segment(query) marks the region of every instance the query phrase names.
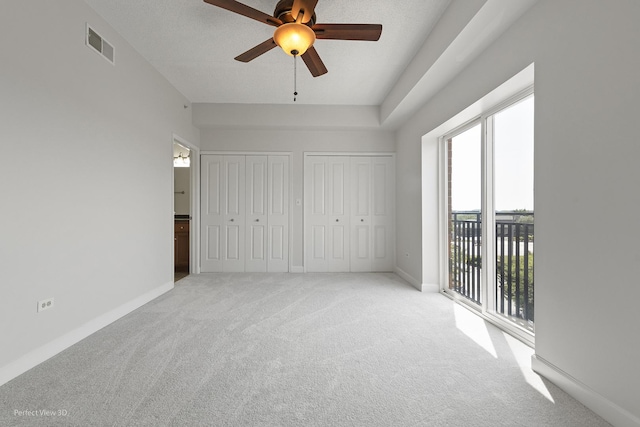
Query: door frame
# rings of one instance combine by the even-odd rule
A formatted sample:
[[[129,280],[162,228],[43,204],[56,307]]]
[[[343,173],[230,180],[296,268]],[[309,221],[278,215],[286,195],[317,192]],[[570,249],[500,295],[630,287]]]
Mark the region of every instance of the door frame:
[[[396,164],[396,152],[339,152],[333,151],[329,152],[311,151],[305,151],[303,154],[302,174],[303,180],[303,201],[304,199],[304,190],[307,184],[304,182],[305,176],[305,168],[309,157],[319,156],[328,157],[334,156],[355,157],[390,157],[393,159],[394,169]],[[303,241],[303,272],[307,273],[307,262],[308,249],[306,236],[307,214],[307,210],[303,203],[302,237]],[[394,251],[393,258],[394,259],[393,266],[394,270],[397,270],[397,257],[396,224],[396,218],[394,214],[394,220],[392,225],[393,229],[392,230],[394,238],[393,251]],[[396,207],[396,192],[394,191],[393,196],[394,194],[393,206]]]
[[[189,271],[190,274],[200,274],[200,268],[200,209],[200,152],[198,147],[174,133],[172,136],[172,144],[177,143],[184,146],[190,150],[190,190],[191,204],[190,208],[189,241],[190,248]]]
[[[200,166],[200,160],[202,155],[219,155],[224,156],[233,155],[252,156],[256,155],[271,156],[287,156],[289,165],[289,180],[288,185],[289,199],[288,210],[289,208],[288,231],[288,269],[291,274],[292,271],[292,241],[293,237],[292,222],[292,214],[295,202],[292,197],[293,167],[293,152],[269,151],[240,151],[218,150],[203,150],[199,152],[198,159],[198,163]],[[199,190],[200,188],[200,171],[198,170],[197,180],[199,184],[197,197],[198,201],[198,212],[200,212],[201,195]],[[200,240],[198,237],[198,274],[200,271]],[[199,232],[200,228],[200,216],[198,216],[198,236],[200,236]]]

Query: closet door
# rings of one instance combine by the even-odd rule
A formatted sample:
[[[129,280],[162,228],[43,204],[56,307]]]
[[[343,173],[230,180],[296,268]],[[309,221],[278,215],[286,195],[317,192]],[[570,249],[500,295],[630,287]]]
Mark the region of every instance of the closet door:
[[[370,218],[371,230],[371,250],[372,262],[370,271],[381,272],[394,270],[395,250],[395,163],[393,157],[372,157],[372,171],[371,214]]]
[[[267,272],[267,231],[268,224],[267,220],[268,216],[267,212],[268,206],[267,183],[267,156],[246,156],[246,256],[245,271],[250,272]]]
[[[350,267],[352,272],[375,271],[392,271],[394,256],[394,172],[392,157],[351,157],[351,164],[351,252]]]
[[[350,241],[349,230],[349,157],[331,157],[327,160],[328,170],[328,201],[327,205],[328,209],[328,236],[327,241],[329,252],[327,271],[332,272],[349,272],[349,259],[350,255],[349,246]]]
[[[305,236],[306,272],[349,272],[349,187],[348,183],[349,158],[342,156],[310,156],[306,158],[305,171],[305,206],[306,216]]]
[[[326,243],[327,225],[327,197],[326,193],[327,175],[327,170],[326,157],[314,156],[305,157],[304,174],[304,187],[305,231],[304,242],[305,246],[304,250],[305,254],[305,271],[310,272],[322,272],[327,270],[327,247]]]
[[[245,205],[244,193],[245,183],[245,156],[233,156],[203,155],[201,163],[201,233],[202,255],[201,268],[202,272],[244,271]]]
[[[245,247],[244,243],[245,235],[245,199],[244,195],[245,187],[245,160],[244,156],[225,156],[224,162],[223,189],[225,197],[224,202],[224,222],[223,231],[224,245],[223,254],[224,256],[223,271],[228,272],[243,272],[245,267]]]
[[[356,272],[374,271],[372,272],[393,271],[394,266],[395,228],[394,210],[395,200],[394,192],[395,184],[394,157],[390,156],[308,156],[305,160],[305,265],[307,272],[351,271]]]
[[[246,155],[202,155],[201,163],[201,272],[289,272],[289,156]]]
[[[222,263],[223,257],[222,250],[223,246],[222,229],[224,222],[223,209],[223,202],[224,198],[222,181],[224,166],[224,156],[204,155],[201,158],[201,272],[215,272],[222,271]]]
[[[289,156],[268,156],[268,169],[267,186],[268,190],[267,205],[267,215],[268,227],[266,252],[267,254],[267,271],[272,272],[288,272],[289,270],[289,195]]]
[[[372,270],[372,236],[371,193],[373,188],[372,181],[372,159],[369,157],[352,157],[350,166],[351,182],[351,229],[350,234],[351,238],[350,247],[351,251],[350,256],[350,271],[355,272],[364,272]]]

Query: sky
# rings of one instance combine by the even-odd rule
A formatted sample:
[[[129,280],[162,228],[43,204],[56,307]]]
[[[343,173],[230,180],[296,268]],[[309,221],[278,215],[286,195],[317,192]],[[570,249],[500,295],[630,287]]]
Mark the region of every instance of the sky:
[[[533,191],[533,170],[534,98],[530,97],[499,112],[494,117],[494,186],[495,210],[499,211],[521,209],[534,210]],[[479,124],[453,138],[452,151],[452,207],[454,211],[469,210],[479,210],[481,206],[481,126]]]

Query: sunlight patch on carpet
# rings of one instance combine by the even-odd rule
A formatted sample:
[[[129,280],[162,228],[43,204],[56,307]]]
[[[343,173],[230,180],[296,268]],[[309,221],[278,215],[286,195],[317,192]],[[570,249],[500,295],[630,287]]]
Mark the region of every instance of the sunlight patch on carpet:
[[[454,315],[457,329],[462,332],[495,358],[498,357],[494,346],[491,340],[485,321],[478,316],[459,304],[454,304]]]
[[[516,360],[524,378],[527,383],[549,401],[555,404],[555,402],[549,391],[539,375],[531,369],[531,358],[534,352],[534,350],[510,335],[503,332],[504,337],[512,352],[515,360]]]

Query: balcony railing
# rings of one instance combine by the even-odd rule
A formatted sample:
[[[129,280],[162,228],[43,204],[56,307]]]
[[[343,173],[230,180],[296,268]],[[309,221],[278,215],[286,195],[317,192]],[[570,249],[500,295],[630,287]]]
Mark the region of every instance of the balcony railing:
[[[493,284],[495,299],[495,311],[528,329],[533,331],[534,314],[533,247],[534,235],[533,212],[497,212],[495,216],[495,236],[496,240],[495,251],[495,268],[496,276]],[[450,253],[449,257],[449,288],[479,305],[483,303],[481,289],[481,244],[482,238],[481,213],[476,211],[468,212],[457,211],[451,214],[449,240]]]

